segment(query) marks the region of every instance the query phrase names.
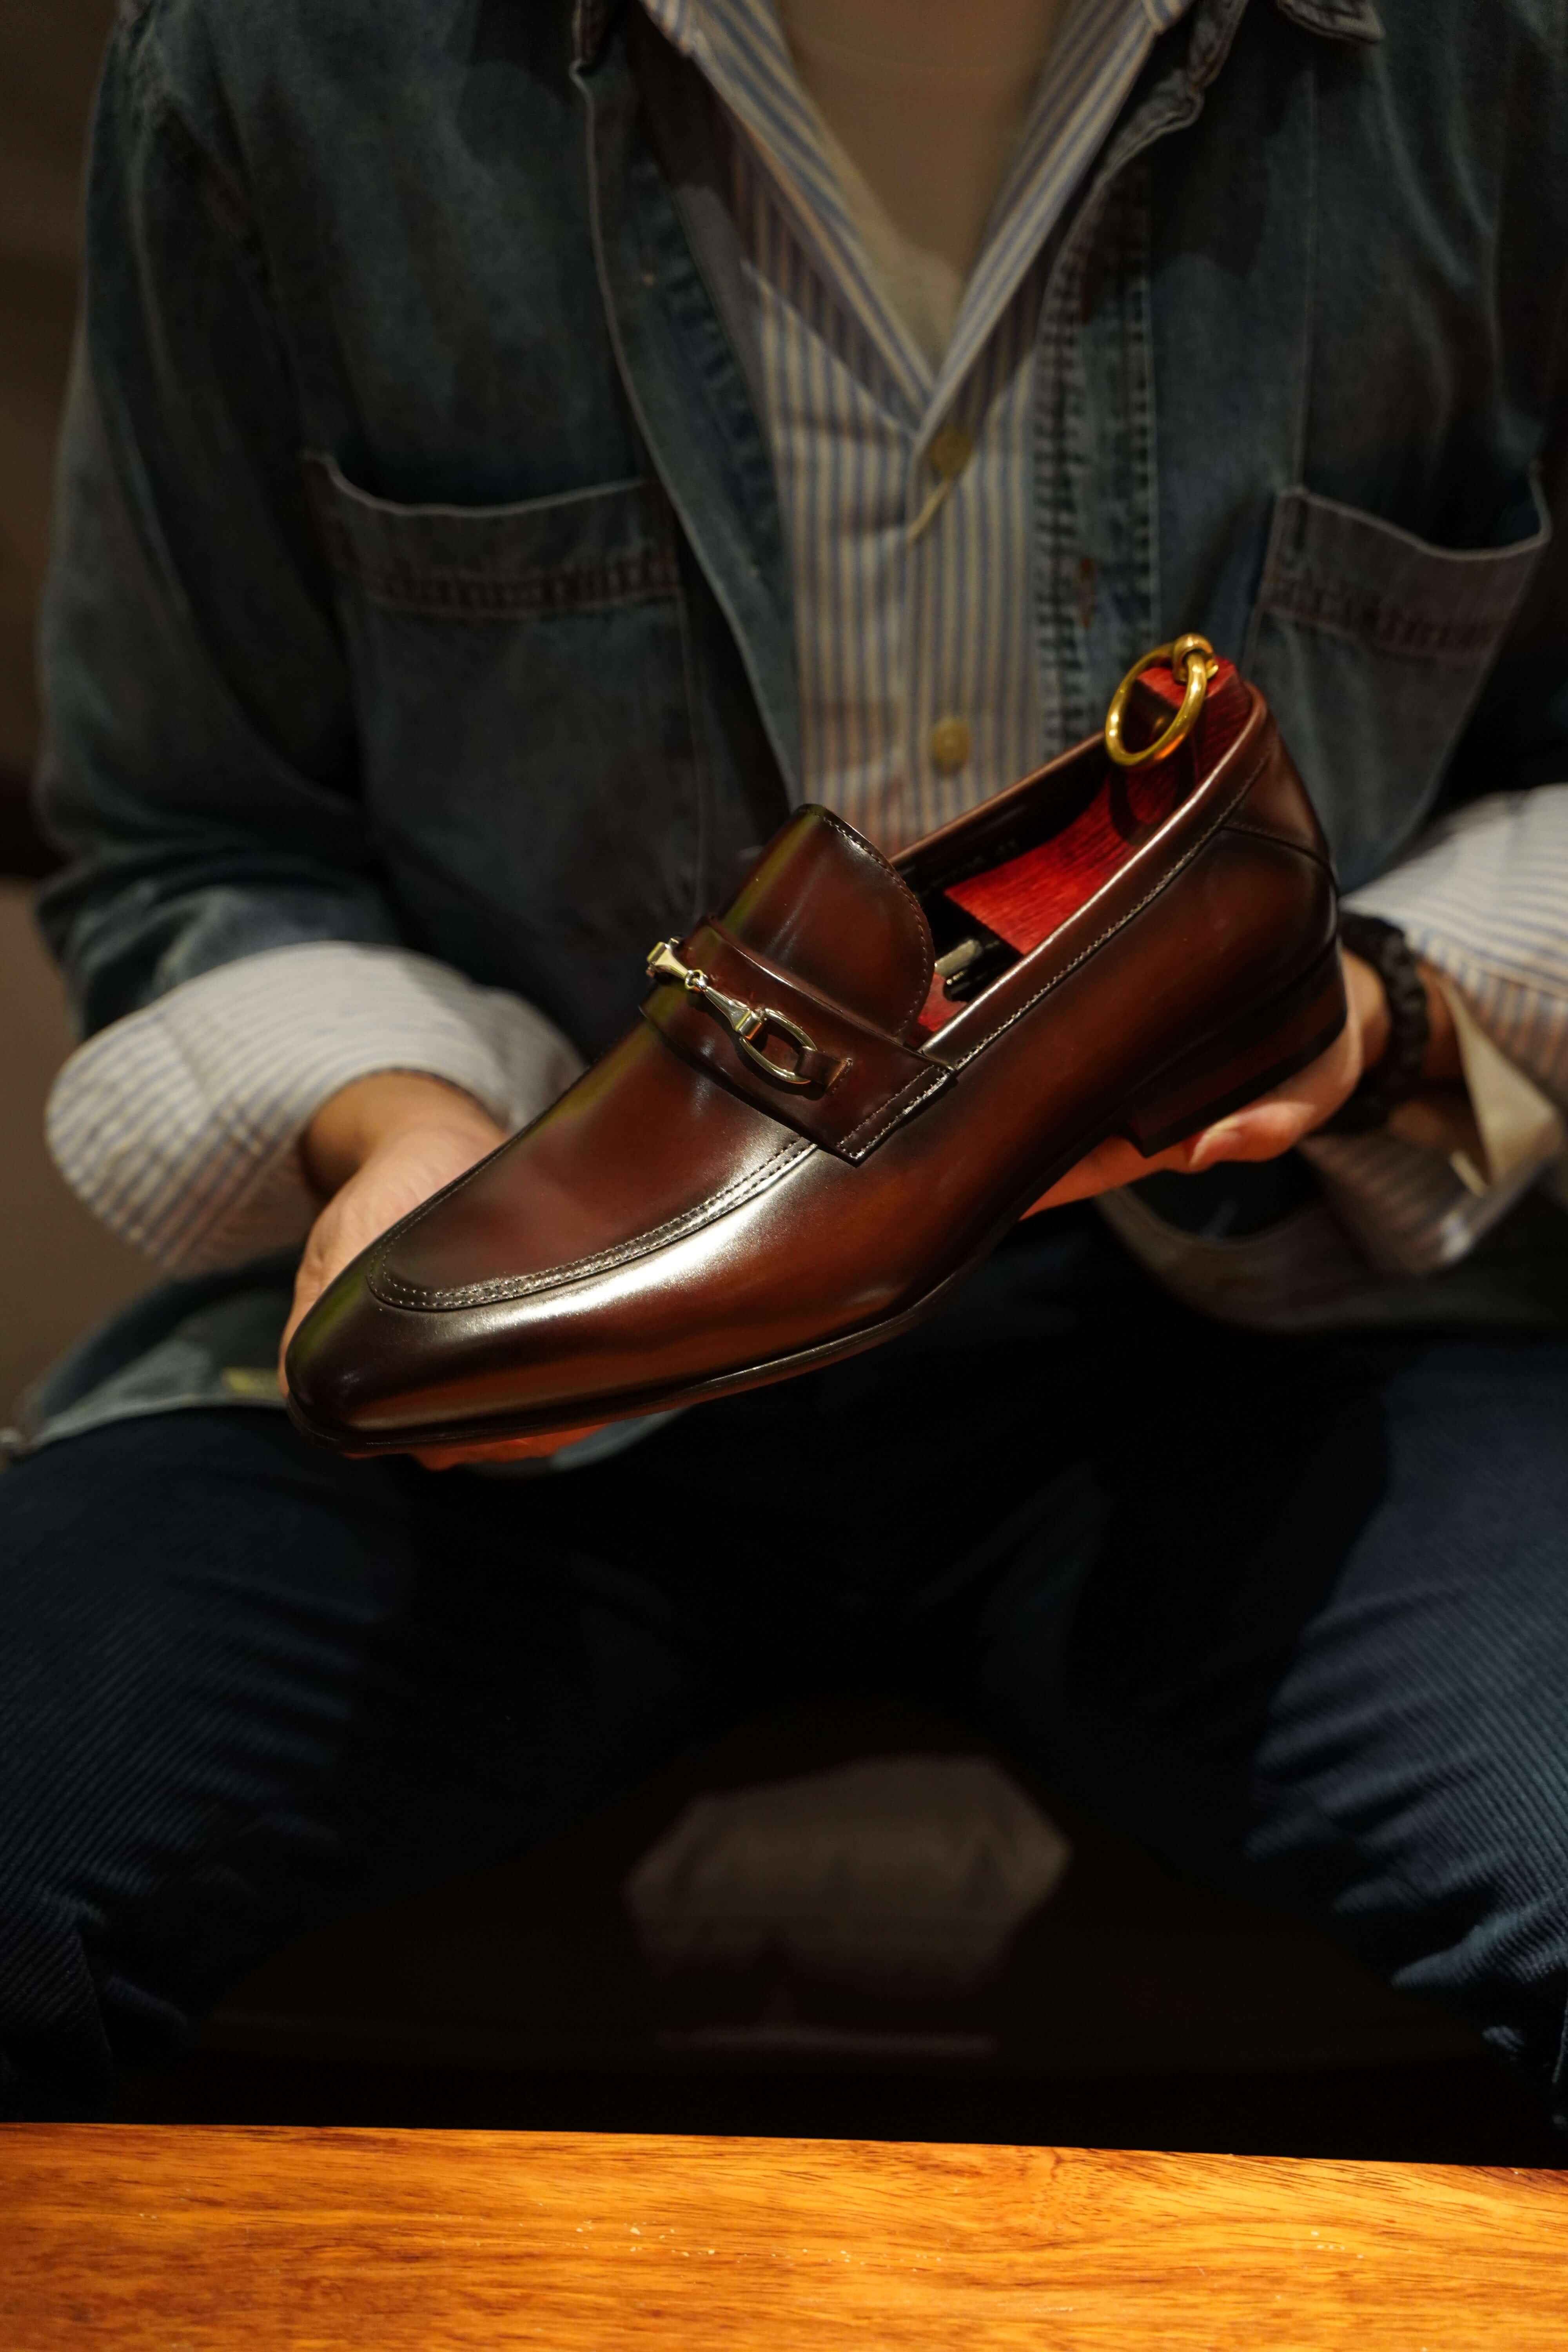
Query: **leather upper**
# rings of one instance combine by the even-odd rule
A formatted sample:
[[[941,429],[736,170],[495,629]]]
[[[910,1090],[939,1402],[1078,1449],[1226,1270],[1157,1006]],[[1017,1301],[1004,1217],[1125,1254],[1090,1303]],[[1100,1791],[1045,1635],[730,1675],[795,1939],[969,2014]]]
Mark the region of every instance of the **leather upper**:
[[[763,1050],[763,1058],[781,1071],[771,1076],[701,998],[675,982],[664,982],[643,1006],[644,1017],[679,1054],[716,1075],[776,1119],[848,1160],[860,1160],[900,1118],[910,1115],[952,1081],[950,1073],[900,1036],[847,1012],[841,1004],[741,950],[723,925],[709,921],[684,943],[686,955],[721,987],[762,1010],[782,1013],[811,1038],[813,1050],[803,1055],[785,1035],[784,1052]],[[796,1083],[796,1073],[821,1069],[817,1083]],[[796,820],[790,832],[822,813],[811,810]],[[926,932],[925,961],[930,970],[931,947]]]
[[[297,1412],[318,1433],[377,1441],[524,1418],[565,1426],[784,1369],[898,1323],[996,1238],[1025,1205],[1104,1134],[1203,1107],[1216,1087],[1256,1087],[1286,1046],[1305,1059],[1343,1014],[1333,956],[1336,901],[1320,836],[1262,699],[1238,685],[1240,723],[1217,761],[1177,787],[1164,820],[1134,828],[1121,858],[1071,916],[933,1034],[917,1026],[932,971],[932,935],[910,876],[931,895],[945,873],[974,869],[973,841],[994,835],[995,805],[913,851],[899,873],[832,815],[803,810],[762,856],[729,908],[682,944],[729,992],[799,1020],[830,1075],[808,1090],[783,1087],[738,1052],[731,1027],[679,984],[658,983],[633,1029],[536,1123],[385,1235],[335,1283],[297,1337],[288,1368]],[[1047,842],[1106,781],[1097,738],[1008,794],[1008,823]]]

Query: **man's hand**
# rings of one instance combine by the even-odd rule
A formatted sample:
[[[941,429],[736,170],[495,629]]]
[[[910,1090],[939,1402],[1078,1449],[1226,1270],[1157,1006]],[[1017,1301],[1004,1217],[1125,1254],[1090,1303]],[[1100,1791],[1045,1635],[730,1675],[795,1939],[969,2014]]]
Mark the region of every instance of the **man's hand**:
[[[1149,1160],[1123,1139],[1113,1139],[1092,1152],[1026,1213],[1029,1215],[1125,1185],[1161,1169],[1194,1174],[1226,1160],[1264,1160],[1285,1153],[1332,1115],[1353,1090],[1363,1072],[1379,1060],[1387,1043],[1389,1017],[1383,984],[1374,969],[1361,959],[1346,952],[1342,957],[1348,1016],[1341,1035],[1327,1052],[1285,1084],[1198,1134]],[[1447,1002],[1428,976],[1427,990],[1430,1033],[1425,1065],[1426,1076],[1435,1085],[1452,1083],[1459,1075],[1457,1042]]]
[[[354,1081],[333,1096],[317,1113],[300,1145],[306,1177],[324,1203],[307,1241],[279,1358],[279,1385],[284,1386],[283,1359],[293,1333],[317,1298],[348,1263],[394,1223],[506,1139],[503,1131],[471,1097],[440,1080],[417,1074],[388,1071]],[[572,1431],[489,1445],[429,1449],[416,1456],[431,1468],[443,1468],[462,1460],[518,1458],[552,1453],[584,1431]]]

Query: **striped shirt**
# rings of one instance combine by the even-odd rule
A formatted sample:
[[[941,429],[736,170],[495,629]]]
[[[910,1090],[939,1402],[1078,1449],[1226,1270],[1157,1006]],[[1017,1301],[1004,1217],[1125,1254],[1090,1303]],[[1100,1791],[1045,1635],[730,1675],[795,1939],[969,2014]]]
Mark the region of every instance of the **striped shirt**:
[[[1048,752],[1030,635],[1030,379],[1036,320],[1054,231],[1154,41],[1188,0],[1077,0],[1067,15],[941,359],[933,363],[886,292],[769,0],[643,0],[652,19],[708,76],[731,122],[732,204],[759,335],[764,415],[794,566],[805,787],[890,851],[1007,785]],[[509,1128],[535,1116],[580,1066],[571,1045],[530,1007],[409,951],[321,943],[279,949],[195,979],[93,1038],[65,1066],[50,1100],[49,1140],[66,1178],[104,1220],[172,1269],[194,1271],[301,1239],[314,1208],[299,1164],[298,1139],[320,1103],[355,1077],[392,1067],[426,1071],[465,1087]],[[1501,1132],[1472,1084],[1481,1131],[1481,1183],[1394,1135],[1325,1139],[1308,1145],[1342,1221],[1374,1265],[1420,1274],[1460,1257],[1562,1149],[1550,1103],[1568,1106],[1568,787],[1480,803],[1356,899],[1399,922],[1512,1065],[1538,1115]]]
[[[1051,235],[1161,32],[1179,19],[1191,0],[1079,0],[1064,23],[999,195],[945,352],[934,366],[898,311],[875,268],[770,0],[644,0],[657,25],[709,78],[732,121],[733,205],[758,323],[768,435],[794,570],[804,787],[890,853],[992,795],[1039,763],[1045,752],[1032,633],[1030,413],[1035,333]]]

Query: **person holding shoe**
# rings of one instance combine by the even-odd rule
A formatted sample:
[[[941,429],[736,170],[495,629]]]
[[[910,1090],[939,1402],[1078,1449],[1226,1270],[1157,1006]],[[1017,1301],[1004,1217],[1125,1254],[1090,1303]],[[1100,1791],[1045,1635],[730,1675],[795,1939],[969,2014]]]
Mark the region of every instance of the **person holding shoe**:
[[[1568,18],[1553,0],[137,0],[110,44],[87,179],[87,269],[42,637],[48,722],[38,807],[67,860],[40,902],[83,1032],[50,1102],[50,1145],[75,1190],[167,1277],[33,1392],[0,1484],[0,2083],[13,2108],[105,2103],[117,2064],[174,2053],[226,1983],[304,1926],[519,1850],[763,1701],[845,1682],[935,1695],[1006,1751],[1190,1869],[1317,1919],[1373,1969],[1464,2015],[1567,2120],[1568,1759],[1560,1724],[1568,1659],[1568,1232],[1561,1200],[1568,1066]],[[1084,1160],[928,1324],[867,1357],[687,1411],[505,1444],[342,1460],[290,1428],[273,1370],[300,1318],[367,1243],[541,1112],[634,1016],[649,940],[689,929],[797,806],[821,803],[891,856],[1097,730],[1114,683],[1150,645],[1199,630],[1266,694],[1329,835],[1346,897],[1344,1031],[1296,1077],[1151,1160],[1114,1140]]]

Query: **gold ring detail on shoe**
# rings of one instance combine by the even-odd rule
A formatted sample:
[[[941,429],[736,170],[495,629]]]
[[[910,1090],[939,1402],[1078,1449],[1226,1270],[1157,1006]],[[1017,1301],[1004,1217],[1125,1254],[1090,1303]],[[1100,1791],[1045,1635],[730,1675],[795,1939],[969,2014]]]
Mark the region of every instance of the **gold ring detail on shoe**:
[[[772,1029],[790,1038],[804,1057],[818,1054],[814,1041],[803,1028],[775,1009],[753,1006],[718,989],[702,969],[689,966],[680,959],[676,940],[658,941],[647,960],[648,977],[677,982],[709,1006],[730,1031],[742,1053],[770,1079],[788,1087],[805,1087],[815,1083],[811,1076],[782,1066],[763,1051],[755,1040]]]
[[[1218,665],[1211,643],[1197,633],[1188,633],[1143,655],[1127,672],[1111,698],[1104,727],[1105,750],[1113,763],[1131,770],[1165,759],[1184,740],[1195,722]],[[1153,741],[1140,751],[1129,751],[1122,738],[1123,717],[1132,687],[1145,670],[1165,661],[1184,691],[1181,708]]]

